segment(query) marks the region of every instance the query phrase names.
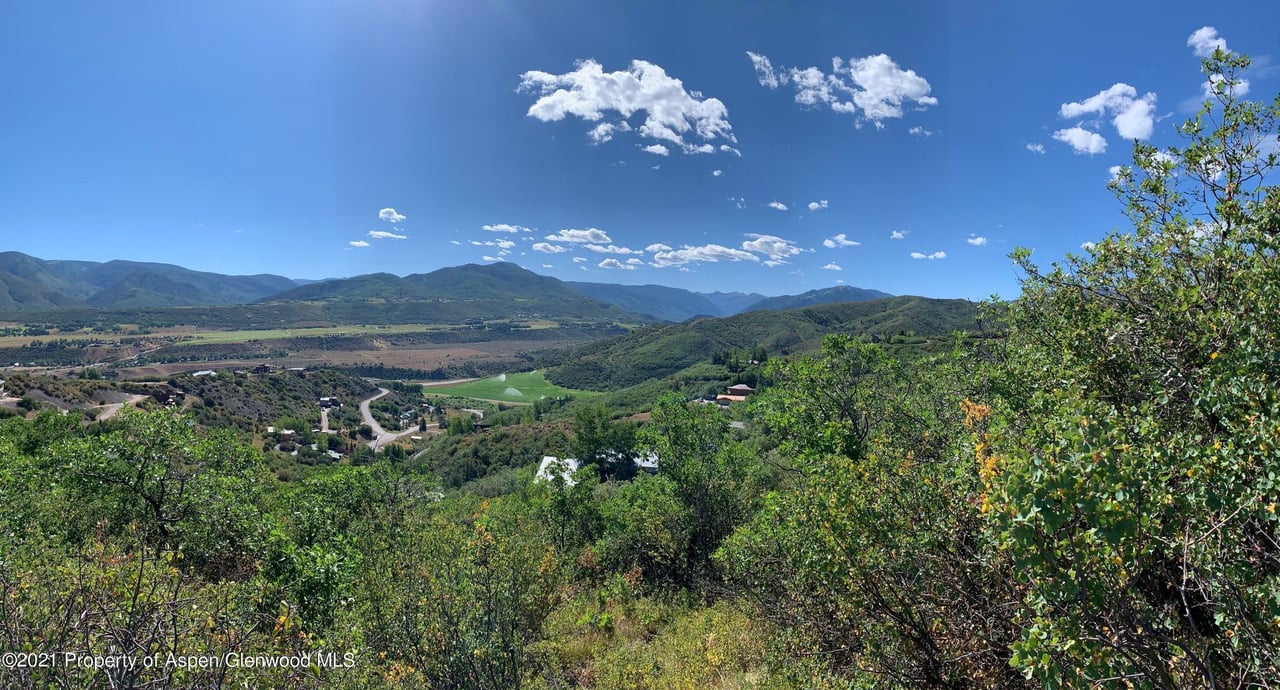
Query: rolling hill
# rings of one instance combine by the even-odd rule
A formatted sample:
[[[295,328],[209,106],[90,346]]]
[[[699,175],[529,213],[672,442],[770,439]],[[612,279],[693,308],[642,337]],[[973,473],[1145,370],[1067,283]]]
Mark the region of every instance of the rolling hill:
[[[885,338],[897,335],[945,336],[957,331],[979,331],[976,304],[963,300],[944,300],[915,297],[896,297],[888,299],[839,303],[777,311],[752,311],[725,318],[698,319],[686,323],[651,325],[620,336],[549,355],[543,365],[549,366],[547,377],[559,386],[585,390],[614,390],[665,377],[711,357],[713,352],[762,346],[772,353],[816,350],[827,333],[863,334]]]
[[[682,322],[698,316],[724,317],[755,310],[775,310],[842,302],[863,301],[893,297],[881,291],[845,286],[817,289],[798,295],[788,295],[769,297],[754,293],[700,293],[682,289],[656,285],[626,285],[580,282],[566,282],[569,286],[587,297],[618,306],[631,312],[670,322]]]
[[[813,290],[797,295],[786,295],[763,299],[750,305],[741,311],[777,310],[842,302],[856,302],[889,298],[894,296],[881,291],[841,285],[827,288]]]
[[[602,283],[576,282],[571,281],[564,283],[586,297],[614,305],[633,313],[645,315],[657,320],[681,322],[697,316],[724,316],[728,314],[703,294],[682,289],[656,285],[643,285],[639,286]]]
[[[173,265],[119,260],[104,262],[43,260],[17,252],[0,252],[0,311],[39,311],[64,308],[89,307],[112,309],[205,305],[222,305],[248,303],[297,286],[288,278],[268,274],[236,276],[196,271]]]
[[[401,277],[383,273],[327,281],[298,287],[261,301],[267,303],[308,302],[326,302],[326,311],[336,313],[363,303],[377,299],[379,310],[416,311],[409,305],[417,304],[416,312],[452,312],[454,322],[476,319],[511,318],[601,318],[645,322],[652,319],[631,313],[619,307],[589,298],[557,279],[540,275],[511,263],[500,262],[489,264],[471,264]]]

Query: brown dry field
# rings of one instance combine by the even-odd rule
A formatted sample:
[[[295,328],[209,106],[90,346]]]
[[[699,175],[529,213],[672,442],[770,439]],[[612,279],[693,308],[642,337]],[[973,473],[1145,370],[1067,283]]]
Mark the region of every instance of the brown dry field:
[[[517,340],[445,345],[430,345],[412,348],[394,348],[354,351],[335,351],[307,350],[290,353],[287,357],[267,360],[259,359],[239,359],[147,365],[117,369],[118,375],[125,379],[156,377],[167,377],[175,374],[202,370],[249,369],[264,363],[274,367],[377,365],[429,370],[448,365],[509,358],[521,352],[549,349],[556,346],[569,347],[582,341],[564,341],[558,342]],[[79,371],[77,366],[68,371]]]

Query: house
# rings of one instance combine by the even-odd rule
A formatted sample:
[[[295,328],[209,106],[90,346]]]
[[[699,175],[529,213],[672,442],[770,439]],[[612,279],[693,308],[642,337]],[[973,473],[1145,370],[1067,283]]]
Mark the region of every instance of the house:
[[[535,477],[535,481],[552,481],[553,477],[558,476],[562,478],[569,487],[576,484],[571,475],[580,468],[579,460],[570,458],[559,459],[554,456],[543,456]]]
[[[656,453],[650,452],[645,455],[635,458],[634,463],[637,470],[647,472],[651,474],[656,474],[658,470],[658,457]]]
[[[332,408],[336,407],[339,408],[343,406],[337,397],[321,397],[319,400],[319,405],[323,408]]]
[[[261,375],[268,374],[272,371],[272,366],[265,364],[259,364],[250,370],[250,373],[257,375]]]
[[[569,458],[559,459],[554,456],[544,456],[535,475],[535,481],[551,481],[554,476],[561,476],[569,486],[575,485],[571,475],[581,467],[581,463],[578,459]],[[656,474],[658,470],[658,457],[656,453],[651,452],[644,455],[636,457],[633,462],[637,470],[652,474]]]
[[[747,397],[755,392],[755,389],[744,384],[737,384],[727,388],[724,394],[718,395],[716,399],[719,404],[721,401],[736,402],[741,402],[745,401]]]
[[[197,371],[192,374],[193,377],[201,377],[212,376],[216,375],[216,371],[212,370],[200,370],[202,371]]]

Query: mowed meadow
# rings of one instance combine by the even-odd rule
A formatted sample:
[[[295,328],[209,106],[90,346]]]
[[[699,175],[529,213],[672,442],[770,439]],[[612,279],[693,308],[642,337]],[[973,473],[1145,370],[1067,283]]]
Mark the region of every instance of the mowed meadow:
[[[588,397],[600,395],[596,392],[576,390],[560,387],[547,380],[541,370],[521,373],[502,374],[492,377],[445,385],[430,385],[424,389],[428,395],[449,395],[484,400],[514,403],[532,403],[539,399],[565,397]]]

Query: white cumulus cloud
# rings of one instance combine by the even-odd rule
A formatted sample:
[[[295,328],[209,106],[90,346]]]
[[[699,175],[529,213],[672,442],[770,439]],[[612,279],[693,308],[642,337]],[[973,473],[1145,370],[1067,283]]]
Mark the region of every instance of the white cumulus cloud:
[[[766,205],[769,207],[775,209],[779,211],[787,211],[789,207],[784,204],[775,200]]]
[[[719,177],[723,175],[723,171],[719,169],[717,169],[712,171],[712,175],[716,177]]]
[[[824,199],[823,200],[810,202],[808,203],[807,208],[811,211],[815,211],[828,208],[828,200]]]
[[[1250,82],[1246,79],[1237,77],[1235,80],[1223,87],[1218,86],[1224,81],[1225,77],[1219,74],[1212,74],[1202,85],[1202,97],[1207,100],[1215,98],[1220,88],[1225,88],[1225,91],[1234,97],[1238,98],[1247,95],[1250,89]]]
[[[732,262],[745,261],[759,261],[759,258],[750,252],[731,248],[716,244],[708,244],[700,246],[683,246],[682,248],[656,252],[653,257],[652,265],[657,267],[681,266],[691,263],[728,261]]]
[[[1107,143],[1104,137],[1098,134],[1077,126],[1070,128],[1056,131],[1051,135],[1054,139],[1070,145],[1075,153],[1092,155],[1106,151]]]
[[[666,156],[669,154],[669,150],[666,146],[659,144],[655,144],[641,147],[644,152],[662,156]]]
[[[502,224],[487,224],[482,226],[483,231],[494,232],[516,233],[519,232],[531,232],[533,229],[524,226],[501,223]]]
[[[891,232],[890,239],[897,240],[903,240],[909,231],[895,230]]]
[[[1061,104],[1059,112],[1060,117],[1071,119],[1091,115],[1103,116],[1109,115],[1113,116],[1112,123],[1119,135],[1124,138],[1144,140],[1149,139],[1153,132],[1156,94],[1150,92],[1138,98],[1136,89],[1132,86],[1124,83],[1116,83],[1110,87],[1082,101]]]
[[[358,240],[354,241],[350,241],[348,244],[353,247],[367,247],[371,245],[367,242],[362,240]]]
[[[368,236],[374,239],[391,239],[402,240],[407,239],[407,236],[386,231],[369,231]]]
[[[832,58],[832,70],[827,74],[817,67],[799,68],[775,68],[766,56],[748,52],[760,84],[771,89],[787,86],[794,87],[796,102],[806,106],[817,107],[825,106],[836,112],[854,114],[860,122],[869,121],[883,129],[883,120],[903,117],[905,103],[920,110],[938,104],[937,99],[930,95],[931,87],[927,80],[912,70],[904,70],[888,55],[880,54],[846,60],[838,57]]]
[[[767,256],[771,262],[782,263],[788,258],[801,253],[801,249],[788,240],[776,236],[759,234],[747,234],[748,240],[742,243],[742,249]],[[765,265],[774,265],[767,261]]]
[[[987,244],[987,238],[983,236],[971,235],[966,239],[967,243],[974,246],[983,246]]]
[[[393,223],[398,223],[403,222],[407,217],[401,214],[400,214],[393,208],[384,208],[379,211],[378,217],[382,220]]]
[[[650,252],[669,251],[673,248],[665,244],[659,243],[654,243],[645,247],[645,251]]]
[[[828,248],[837,248],[855,246],[860,246],[860,242],[848,240],[845,233],[841,233],[824,240],[823,245]]]
[[[913,259],[926,259],[928,260],[945,259],[947,255],[944,251],[937,251],[932,253],[927,254],[920,252],[911,252],[909,256]]]
[[[585,229],[562,229],[558,233],[551,235],[547,235],[544,239],[554,242],[585,243],[594,243],[599,244],[612,242],[611,238],[604,231],[594,228],[589,228]]]
[[[598,267],[607,269],[626,270],[634,270],[636,266],[629,264],[625,264],[614,258],[606,258],[598,264]]]
[[[1192,33],[1188,39],[1186,45],[1191,48],[1196,56],[1204,58],[1212,55],[1217,48],[1226,52],[1230,52],[1225,39],[1219,36],[1216,28],[1209,26],[1204,26]]]
[[[842,267],[833,262],[830,262],[823,266],[822,265],[822,269],[826,270],[837,271],[843,271]]]
[[[587,259],[582,257],[573,257],[572,260],[575,263],[582,263],[587,261]]]
[[[599,253],[624,255],[637,254],[642,254],[642,251],[628,248],[611,244],[604,246],[596,244],[586,244],[585,248],[591,251]]]
[[[546,253],[561,253],[567,251],[565,247],[544,242],[539,242],[532,245],[531,248],[535,251]]]
[[[642,60],[633,60],[626,70],[605,72],[599,62],[589,59],[576,62],[574,71],[558,74],[535,70],[522,73],[518,91],[538,95],[537,99],[527,112],[528,116],[544,122],[561,120],[570,115],[596,124],[589,135],[595,143],[607,141],[617,132],[634,130],[641,137],[673,144],[686,153],[704,152],[707,144],[719,138],[736,144],[726,106],[717,98],[703,98],[702,94],[687,90],[679,79],[669,76],[661,66]],[[636,112],[644,115],[644,122],[633,129],[627,122]],[[703,143],[691,143],[686,139],[691,136],[700,139]]]

